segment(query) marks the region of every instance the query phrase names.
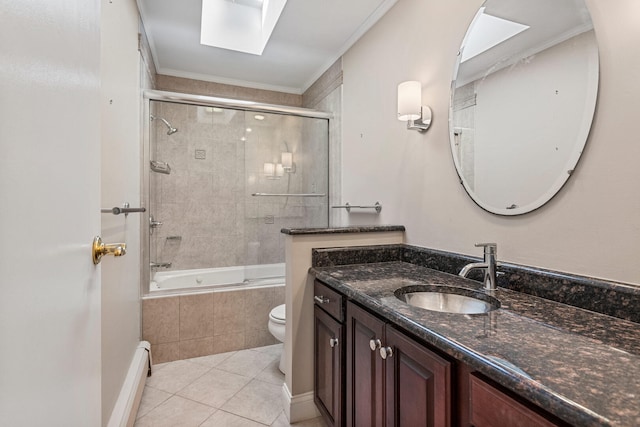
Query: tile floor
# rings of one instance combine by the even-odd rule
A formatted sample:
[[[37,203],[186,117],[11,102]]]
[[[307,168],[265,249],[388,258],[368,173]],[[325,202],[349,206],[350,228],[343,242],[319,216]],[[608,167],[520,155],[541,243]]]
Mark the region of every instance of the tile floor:
[[[186,427],[262,427],[266,426],[281,427],[293,425],[299,427],[326,427],[324,421],[320,418],[294,424],[289,424],[283,411],[281,398],[284,376],[278,369],[279,358],[282,350],[282,344],[275,345],[159,364],[153,366],[153,375],[147,379],[136,421],[135,427],[163,427],[167,426]]]

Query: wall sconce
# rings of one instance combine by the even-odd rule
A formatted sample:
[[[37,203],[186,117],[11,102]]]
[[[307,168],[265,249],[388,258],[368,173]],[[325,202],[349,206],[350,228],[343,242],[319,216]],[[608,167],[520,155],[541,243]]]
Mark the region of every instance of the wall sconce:
[[[276,178],[280,178],[283,177],[285,170],[283,166],[283,164],[279,163],[275,165],[275,176]]]
[[[263,168],[266,179],[280,179],[284,174],[285,170],[281,163],[272,163],[268,162],[263,164]]]
[[[266,162],[268,163],[264,163],[263,167],[264,173],[267,179],[274,179],[275,177],[275,165],[274,163],[270,163]]]
[[[422,91],[420,82],[416,81],[406,81],[398,84],[398,107],[397,112],[398,116],[398,120],[407,122],[407,129],[417,130],[424,133],[430,126],[432,118],[432,113],[430,107],[422,105]]]
[[[281,157],[282,166],[285,172],[290,173],[295,173],[295,165],[293,162],[292,153],[290,152],[282,152]]]

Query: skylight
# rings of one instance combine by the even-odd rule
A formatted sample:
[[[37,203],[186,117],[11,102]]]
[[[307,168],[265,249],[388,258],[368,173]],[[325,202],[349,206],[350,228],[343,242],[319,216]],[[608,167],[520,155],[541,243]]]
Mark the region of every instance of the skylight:
[[[221,48],[257,55],[261,55],[288,0],[202,0],[201,32],[201,44]]]
[[[476,17],[469,33],[467,34],[461,60],[463,62],[476,56],[509,39],[526,30],[529,26],[500,18],[484,13],[484,8],[481,9]]]

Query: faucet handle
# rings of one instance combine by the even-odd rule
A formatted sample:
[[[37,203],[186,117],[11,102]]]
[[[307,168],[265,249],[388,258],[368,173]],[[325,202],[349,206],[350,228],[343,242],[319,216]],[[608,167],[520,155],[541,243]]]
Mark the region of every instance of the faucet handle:
[[[484,247],[484,252],[487,254],[491,254],[496,255],[497,251],[497,243],[477,243],[476,242],[475,247]]]

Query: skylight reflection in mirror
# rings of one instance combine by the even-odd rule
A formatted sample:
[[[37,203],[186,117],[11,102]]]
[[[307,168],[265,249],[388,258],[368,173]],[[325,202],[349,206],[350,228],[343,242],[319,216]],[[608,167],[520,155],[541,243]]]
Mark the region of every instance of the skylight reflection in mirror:
[[[462,53],[461,62],[464,62],[515,36],[523,31],[527,30],[529,26],[484,13],[486,8],[482,7],[479,11],[471,26],[471,30],[466,39]]]

